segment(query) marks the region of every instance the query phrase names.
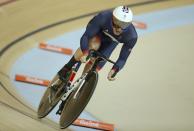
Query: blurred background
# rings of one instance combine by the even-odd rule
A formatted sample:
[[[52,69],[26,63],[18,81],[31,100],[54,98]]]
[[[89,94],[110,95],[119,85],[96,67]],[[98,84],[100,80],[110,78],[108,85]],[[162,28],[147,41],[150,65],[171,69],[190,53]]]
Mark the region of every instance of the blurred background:
[[[39,79],[47,80],[51,80],[58,70],[71,58],[72,54],[66,54],[48,51],[40,48],[40,44],[50,45],[51,49],[60,50],[57,48],[66,48],[71,49],[73,53],[79,46],[80,37],[81,37],[89,20],[100,11],[111,9],[120,5],[126,5],[132,9],[134,14],[134,22],[139,38],[124,68],[118,73],[116,81],[110,82],[106,79],[108,72],[113,66],[109,63],[99,72],[100,78],[95,93],[80,118],[114,124],[115,130],[121,131],[194,131],[194,53],[194,40],[193,36],[194,32],[194,0],[107,0],[100,0],[96,1],[86,0],[70,0],[72,1],[59,0],[0,0],[0,131],[43,130],[59,130],[58,121],[59,117],[55,115],[56,108],[47,118],[41,120],[37,119],[36,112],[40,99],[46,88],[43,86],[20,82],[15,80],[17,75],[27,76]],[[71,126],[66,130],[85,131],[96,130],[87,128],[75,126]],[[121,45],[119,45],[110,58],[116,60],[119,54]]]

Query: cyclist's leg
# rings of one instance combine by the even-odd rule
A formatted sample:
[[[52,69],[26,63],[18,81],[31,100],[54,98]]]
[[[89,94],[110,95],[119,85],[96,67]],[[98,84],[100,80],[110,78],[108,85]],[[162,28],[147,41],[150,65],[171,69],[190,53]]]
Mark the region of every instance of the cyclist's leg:
[[[82,48],[78,48],[72,57],[67,64],[66,63],[62,69],[61,67],[61,69],[58,73],[57,79],[58,77],[59,79],[59,81],[57,82],[61,83],[61,81],[65,81],[67,77],[67,73],[68,75],[74,65],[78,62],[79,62],[82,56],[83,56],[83,53],[81,49]],[[99,37],[96,36],[92,38],[89,42],[89,49],[93,49],[98,50],[100,46],[100,41]],[[87,70],[91,67],[87,65],[85,69],[86,72]]]
[[[62,67],[58,73],[59,76],[61,80],[65,80],[67,73],[71,71],[72,68],[78,61],[75,57],[76,52],[72,57],[67,64],[65,64],[63,68]]]
[[[91,39],[89,45],[89,49],[92,49],[97,51],[98,50],[99,50],[101,43],[100,37],[96,36],[95,37]],[[94,57],[90,58],[90,59],[85,66],[83,71],[82,74],[82,75],[86,73],[87,71],[88,73],[88,71],[92,66],[94,62],[96,59],[97,58]]]
[[[90,61],[88,61],[84,68],[83,73],[82,71],[82,75],[89,71],[91,68],[93,64],[96,59],[97,58],[92,57],[94,58],[90,58]]]
[[[54,94],[58,89],[62,83],[67,82],[66,78],[68,77],[66,76],[70,76],[72,66],[76,63],[77,63],[77,61],[74,56],[73,56],[68,63],[64,65],[64,67],[59,70],[57,74],[54,78],[49,85],[53,91]]]
[[[110,42],[112,43],[105,43],[103,44],[102,42],[101,48],[100,46],[99,52],[108,58],[109,58],[116,47],[118,45],[114,42]],[[98,65],[96,70],[99,71],[100,71],[102,67],[106,64],[106,61],[102,62],[101,61]]]
[[[83,55],[83,53],[81,49],[82,48],[78,48],[71,59],[70,60],[66,65],[65,63],[65,65],[58,73],[61,79],[65,79],[65,77],[68,71],[70,71],[75,64],[80,61],[80,60]],[[100,41],[99,37],[96,36],[92,38],[89,42],[89,49],[93,49],[98,50],[100,46]]]
[[[60,77],[64,77],[69,70],[71,70],[71,69],[73,66],[74,65],[78,62],[79,62],[82,56],[83,56],[83,52],[82,52],[81,48],[78,48],[71,59],[70,60],[59,72],[58,74],[62,76]],[[98,50],[100,46],[100,41],[99,43],[98,38],[95,37],[93,38],[89,41],[89,49],[91,49]],[[64,106],[65,102],[66,101],[62,101],[62,102],[59,107],[59,108],[56,113],[57,114],[59,114],[60,115]],[[87,71],[90,67],[90,65],[86,64],[87,66],[86,65],[84,70]],[[91,59],[90,61],[95,61]]]

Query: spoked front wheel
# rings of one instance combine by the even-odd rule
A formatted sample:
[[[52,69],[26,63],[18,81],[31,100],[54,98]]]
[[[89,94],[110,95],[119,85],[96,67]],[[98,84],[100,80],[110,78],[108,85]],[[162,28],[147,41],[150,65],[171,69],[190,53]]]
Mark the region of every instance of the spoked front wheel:
[[[79,88],[78,88],[70,94],[69,98],[67,100],[62,112],[60,119],[60,127],[62,128],[66,128],[74,122],[84,109],[88,103],[96,87],[98,79],[98,75],[96,71],[91,71],[93,72],[89,72],[85,79],[85,81],[82,85],[81,83],[80,91]]]

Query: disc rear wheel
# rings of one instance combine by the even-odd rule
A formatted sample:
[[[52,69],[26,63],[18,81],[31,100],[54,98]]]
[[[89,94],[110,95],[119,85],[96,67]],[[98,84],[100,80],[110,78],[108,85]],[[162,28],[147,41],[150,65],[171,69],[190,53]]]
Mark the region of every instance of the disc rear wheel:
[[[80,89],[78,93],[77,91],[78,89],[72,92],[67,100],[62,112],[60,119],[60,127],[62,128],[66,128],[71,124],[74,122],[84,109],[88,103],[94,91],[97,84],[98,79],[98,75],[97,72],[94,71],[89,73],[88,74],[86,78],[86,79],[81,88],[81,91]],[[76,99],[75,97],[76,94]]]

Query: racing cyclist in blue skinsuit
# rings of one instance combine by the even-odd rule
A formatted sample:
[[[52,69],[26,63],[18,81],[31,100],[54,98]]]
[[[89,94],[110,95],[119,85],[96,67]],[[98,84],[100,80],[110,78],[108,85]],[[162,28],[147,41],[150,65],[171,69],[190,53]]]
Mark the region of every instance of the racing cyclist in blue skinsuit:
[[[92,18],[89,22],[84,33],[81,38],[80,42],[80,46],[77,50],[73,56],[69,61],[58,73],[58,78],[62,81],[64,78],[67,72],[69,72],[76,63],[80,61],[85,64],[90,48],[91,49],[97,50],[104,55],[109,58],[111,54],[118,44],[118,43],[122,43],[122,48],[120,52],[120,54],[116,62],[113,66],[108,74],[107,78],[111,81],[115,80],[115,76],[124,66],[130,54],[132,49],[136,43],[138,37],[137,34],[136,30],[133,25],[132,22],[133,14],[130,8],[129,8],[125,6],[118,6],[120,7],[116,7],[113,11],[111,10],[101,12]],[[91,66],[95,59],[96,58],[93,58],[87,63],[85,67],[84,72],[88,70]],[[101,69],[104,66],[105,62],[101,62],[97,67],[97,71]],[[58,110],[57,114],[60,114],[61,111],[63,106],[60,106],[59,110]]]

